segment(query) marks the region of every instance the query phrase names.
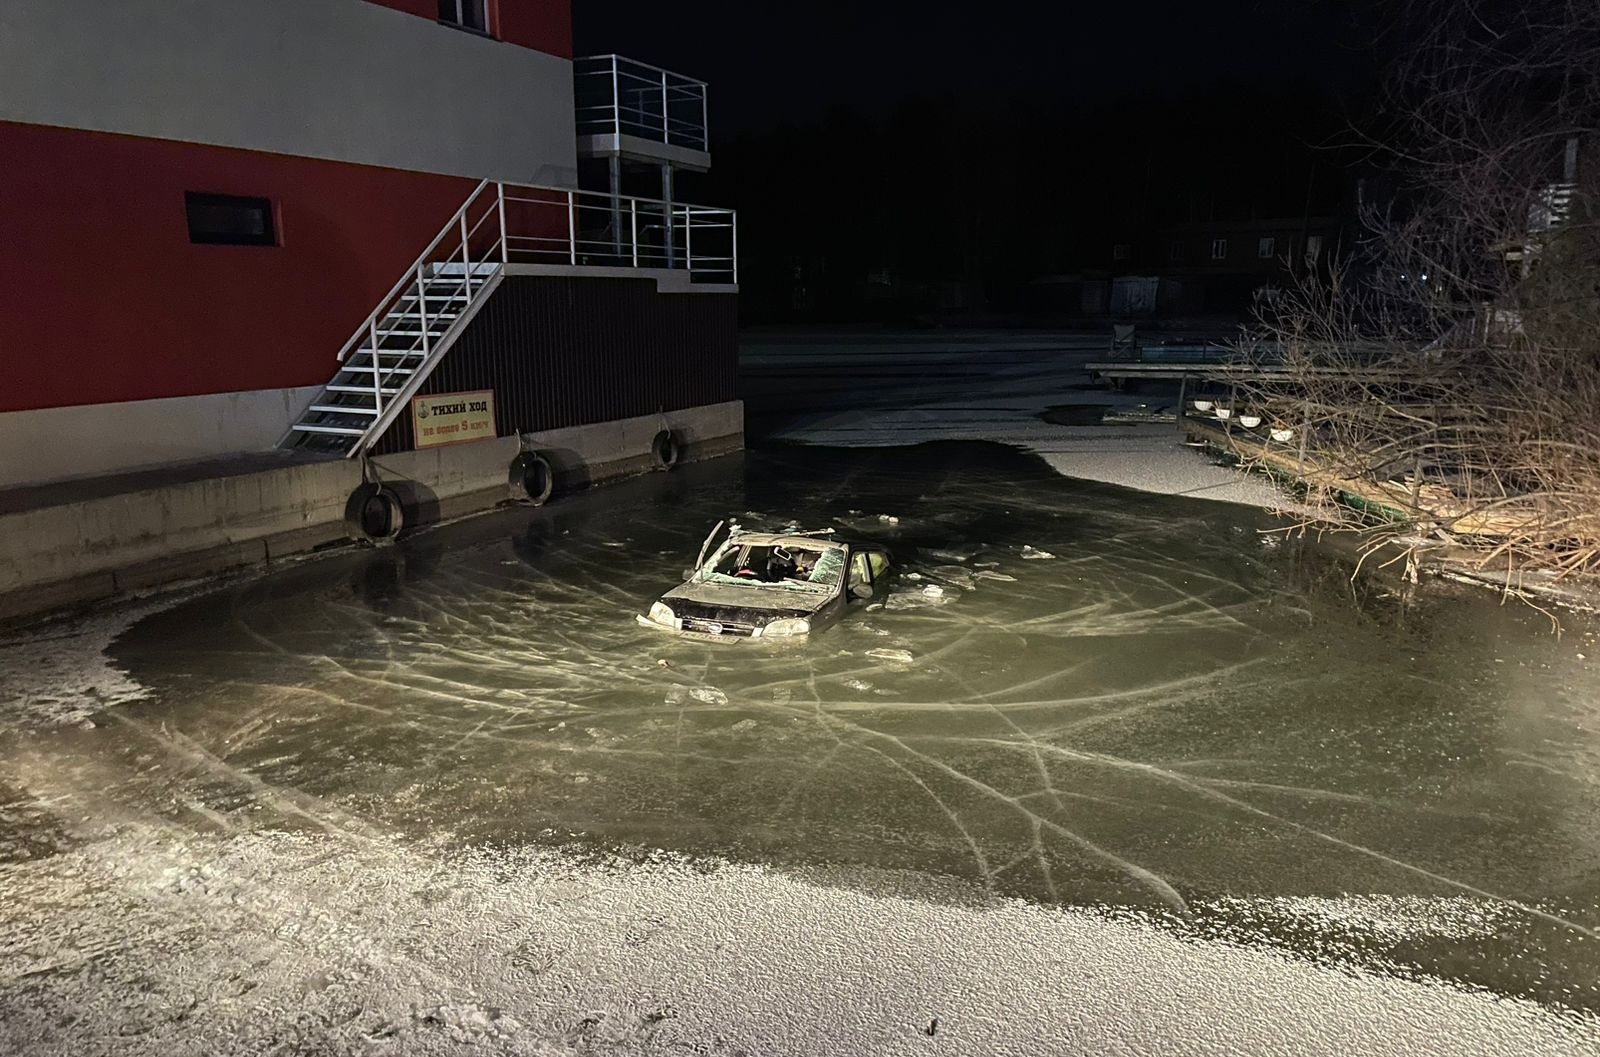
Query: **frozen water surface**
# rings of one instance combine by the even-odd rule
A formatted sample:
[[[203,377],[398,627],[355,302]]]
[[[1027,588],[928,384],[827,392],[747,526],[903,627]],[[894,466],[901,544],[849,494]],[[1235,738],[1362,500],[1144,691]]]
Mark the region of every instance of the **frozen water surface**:
[[[746,357],[755,431],[824,447],[779,447],[423,532],[392,548],[328,556],[182,600],[54,626],[0,645],[0,1052],[49,1054],[378,1053],[970,1053],[1593,1054],[1600,1046],[1600,676],[1594,623],[1570,616],[1559,639],[1537,612],[1467,589],[1355,577],[1345,548],[1282,535],[1283,523],[1250,507],[1125,491],[1054,471],[1205,497],[1276,503],[1272,489],[1207,465],[1164,430],[1051,425],[1039,412],[1071,398],[1097,342],[980,338],[777,342]],[[690,563],[710,525],[731,515],[751,528],[834,527],[888,544],[900,560],[894,593],[807,642],[721,646],[666,638],[632,621]]]
[[[421,534],[393,548],[334,556],[198,598],[145,618],[113,644],[111,657],[141,691],[79,726],[12,725],[0,774],[5,850],[18,862],[73,844],[38,804],[92,794],[93,812],[227,834],[267,824],[339,837],[373,832],[432,845],[660,849],[686,857],[768,865],[845,888],[870,875],[942,878],[977,897],[1128,909],[1178,936],[1214,937],[1351,968],[1445,981],[1579,1011],[1599,1009],[1600,698],[1591,625],[1572,617],[1558,639],[1540,614],[1471,591],[1429,586],[1407,599],[1380,579],[1352,579],[1350,557],[1332,546],[1283,537],[1270,514],[1062,479],[1032,457],[977,443],[898,449],[781,448],[642,479],[539,510],[515,509]],[[711,523],[734,512],[747,524],[835,526],[891,546],[901,576],[889,600],[801,643],[721,645],[678,640],[637,626],[632,617],[677,580]]]

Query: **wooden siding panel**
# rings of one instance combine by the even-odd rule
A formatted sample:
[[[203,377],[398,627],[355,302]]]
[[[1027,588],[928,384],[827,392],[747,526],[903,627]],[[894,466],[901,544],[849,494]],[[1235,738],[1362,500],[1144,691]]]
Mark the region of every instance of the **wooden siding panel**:
[[[495,390],[497,436],[562,428],[728,401],[736,397],[737,335],[737,295],[716,293],[660,294],[652,279],[508,276],[420,390],[425,394],[491,389]],[[392,425],[374,450],[380,454],[409,450],[414,445],[409,410]]]

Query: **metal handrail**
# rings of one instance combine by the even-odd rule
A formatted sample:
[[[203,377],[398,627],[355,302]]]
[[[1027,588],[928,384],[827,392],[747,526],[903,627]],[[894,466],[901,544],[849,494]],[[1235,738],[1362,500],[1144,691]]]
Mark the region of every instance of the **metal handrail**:
[[[706,83],[675,71],[614,53],[606,53],[575,58],[573,63],[578,64],[594,63],[603,61],[615,64],[626,64],[650,71],[657,74],[664,74],[682,81],[705,87]]]
[[[556,264],[582,271],[588,267],[674,270],[684,273],[690,282],[737,284],[737,215],[733,210],[566,188],[514,185],[482,180],[358,327],[336,356],[341,363],[364,342],[371,359],[374,408],[383,423],[387,383],[415,374],[446,348],[446,338],[493,287],[491,280],[509,264]],[[449,325],[435,335],[440,318],[429,314],[428,300],[443,296],[461,299]],[[415,297],[416,333],[409,344],[388,344],[411,332],[396,325],[413,313],[401,303]],[[461,283],[439,282],[460,268]],[[409,363],[420,350],[422,363]],[[382,358],[394,360],[386,369]]]
[[[342,363],[353,349],[370,356],[370,367],[345,367],[340,371],[371,372],[371,410],[360,409],[369,422],[346,454],[358,453],[391,424],[406,400],[418,390],[436,361],[468,325],[478,306],[493,293],[509,265],[552,264],[581,275],[585,269],[647,269],[676,272],[692,283],[737,284],[737,215],[733,210],[566,188],[510,184],[481,180],[337,353]],[[316,430],[320,422],[294,428]],[[319,414],[339,408],[313,407]],[[447,307],[430,308],[430,299]]]
[[[611,54],[574,59],[575,112],[578,134],[628,134],[663,143],[704,151],[708,148],[707,83],[653,65]]]
[[[405,272],[390,291],[379,301],[378,305],[339,352],[336,359],[342,362],[350,349],[368,329],[387,313],[397,295],[410,281],[414,272],[425,264],[430,256],[490,182],[486,179],[480,182],[462,205]]]

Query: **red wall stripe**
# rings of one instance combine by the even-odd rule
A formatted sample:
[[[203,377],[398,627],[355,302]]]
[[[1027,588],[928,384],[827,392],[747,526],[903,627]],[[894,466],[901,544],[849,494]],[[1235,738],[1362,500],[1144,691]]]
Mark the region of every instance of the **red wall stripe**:
[[[569,0],[490,0],[496,11],[494,22],[496,34],[502,40],[569,59],[573,56],[571,5]]]
[[[0,156],[6,159],[6,192],[0,196],[0,362],[5,366],[0,411],[315,385],[332,377],[337,350],[470,192],[474,181],[447,176],[111,134],[0,122]],[[185,190],[270,197],[276,208],[281,245],[270,247],[194,245],[188,241],[184,203]]]
[[[491,27],[497,39],[564,58],[573,57],[570,0],[488,0]],[[377,4],[432,20],[438,20],[438,0],[369,0]]]

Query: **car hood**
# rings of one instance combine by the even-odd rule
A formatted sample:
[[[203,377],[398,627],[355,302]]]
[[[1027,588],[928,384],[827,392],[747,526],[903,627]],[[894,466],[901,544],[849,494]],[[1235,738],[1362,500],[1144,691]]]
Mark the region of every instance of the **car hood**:
[[[702,583],[683,585],[666,594],[662,600],[671,605],[675,602],[688,602],[716,610],[754,610],[770,616],[804,616],[819,611],[832,597],[831,593],[812,592],[776,587],[735,586]]]

